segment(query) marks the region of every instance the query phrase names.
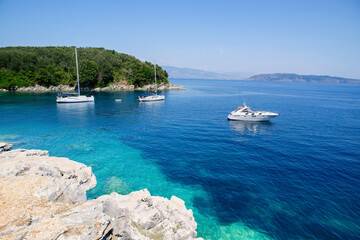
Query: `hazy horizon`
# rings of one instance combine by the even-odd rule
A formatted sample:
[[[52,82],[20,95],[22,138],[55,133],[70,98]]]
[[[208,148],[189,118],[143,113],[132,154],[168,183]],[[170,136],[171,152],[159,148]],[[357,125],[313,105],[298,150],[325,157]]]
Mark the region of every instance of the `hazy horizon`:
[[[265,75],[288,74],[292,74],[309,77],[312,76],[320,77],[343,78],[348,79],[359,80],[360,82],[360,78],[346,78],[342,76],[323,75],[311,74],[307,74],[289,73],[281,72],[283,73],[277,72],[260,73],[238,72],[223,72],[207,71],[199,69],[189,68],[180,68],[173,66],[160,65],[165,70],[169,73],[169,78],[174,79],[187,79],[220,80],[220,79],[227,80],[245,80],[248,78],[259,75]],[[176,70],[175,74],[171,74]],[[201,76],[198,74],[202,74]]]
[[[189,68],[220,73],[243,72],[259,74],[264,73],[294,73],[304,75],[326,75],[360,79],[360,2],[355,0],[337,1],[304,1],[298,2],[261,0],[257,1],[198,1],[194,2],[142,1],[122,3],[117,1],[105,1],[100,3],[93,1],[39,1],[1,0],[0,5],[0,47],[13,46],[60,46],[101,47],[132,55],[141,60],[156,62],[160,65],[173,66],[180,68]]]

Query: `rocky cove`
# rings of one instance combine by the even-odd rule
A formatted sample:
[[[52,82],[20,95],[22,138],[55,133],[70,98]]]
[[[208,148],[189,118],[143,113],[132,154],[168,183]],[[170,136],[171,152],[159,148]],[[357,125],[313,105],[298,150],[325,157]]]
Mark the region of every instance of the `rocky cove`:
[[[155,84],[143,85],[145,86],[139,87],[135,87],[134,85],[130,85],[126,83],[114,83],[114,84],[101,88],[99,87],[92,90],[95,91],[135,91],[133,90],[150,91],[155,90]],[[59,92],[61,91],[66,92],[70,92],[74,91],[74,87],[73,87],[66,85],[62,85],[46,87],[38,85],[27,87],[23,87],[12,89],[12,90],[20,92]],[[186,89],[182,86],[178,86],[170,83],[166,84],[161,83],[157,85],[157,89],[160,90],[184,90]],[[0,92],[4,92],[8,91],[8,90],[0,88]]]
[[[153,196],[145,189],[125,195],[113,193],[91,200],[87,200],[86,191],[96,186],[96,179],[91,169],[83,164],[64,158],[49,156],[48,151],[19,149],[12,150],[12,144],[0,143],[0,239],[165,239],[198,239],[196,230],[197,225],[194,219],[192,210],[187,210],[183,201],[173,195],[170,200],[161,197]]]

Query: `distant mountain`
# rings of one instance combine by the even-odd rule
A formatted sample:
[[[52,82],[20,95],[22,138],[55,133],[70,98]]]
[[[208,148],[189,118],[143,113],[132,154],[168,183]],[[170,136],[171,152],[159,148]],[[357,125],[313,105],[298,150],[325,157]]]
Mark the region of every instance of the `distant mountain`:
[[[192,79],[214,79],[235,80],[240,80],[250,76],[253,75],[249,73],[239,72],[223,73],[217,72],[205,71],[196,69],[186,68],[181,68],[170,66],[162,66],[162,68],[166,70],[170,78]]]
[[[360,84],[360,79],[355,79],[336,77],[328,76],[324,75],[302,75],[286,73],[277,73],[273,74],[263,74],[255,75],[251,77],[245,79],[243,80],[250,81],[267,81],[288,82],[307,82],[328,83],[347,83]]]
[[[181,68],[170,66],[161,66],[169,74],[169,78],[192,79],[208,79],[231,80],[235,80],[258,81],[266,81],[289,82],[306,82],[329,83],[347,83],[360,84],[360,79],[352,79],[348,78],[336,77],[324,75],[301,75],[290,73],[259,74],[252,77],[250,73],[242,72],[214,72],[188,68]]]

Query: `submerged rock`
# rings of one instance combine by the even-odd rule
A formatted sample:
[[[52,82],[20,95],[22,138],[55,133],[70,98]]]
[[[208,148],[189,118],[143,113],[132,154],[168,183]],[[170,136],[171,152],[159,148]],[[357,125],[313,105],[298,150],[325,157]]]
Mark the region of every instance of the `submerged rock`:
[[[10,144],[0,143],[0,239],[180,239],[195,239],[197,226],[191,210],[187,210],[183,201],[174,196],[169,200],[165,198],[153,196],[145,189],[125,195],[114,193],[102,196],[93,200],[86,200],[86,191],[96,186],[96,179],[92,172],[91,168],[77,162],[72,161],[66,158],[50,157],[47,151],[18,149],[13,151]]]

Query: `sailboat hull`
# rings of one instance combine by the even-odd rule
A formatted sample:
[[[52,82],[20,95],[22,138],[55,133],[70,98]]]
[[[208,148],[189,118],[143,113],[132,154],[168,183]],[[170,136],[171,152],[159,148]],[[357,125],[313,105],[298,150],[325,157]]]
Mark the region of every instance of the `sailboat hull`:
[[[139,101],[143,102],[156,101],[160,101],[165,99],[165,96],[163,95],[152,95],[144,97],[141,98],[140,96]]]
[[[58,97],[57,99],[57,103],[73,103],[90,102],[94,102],[94,97],[92,96],[68,96],[66,97]]]

